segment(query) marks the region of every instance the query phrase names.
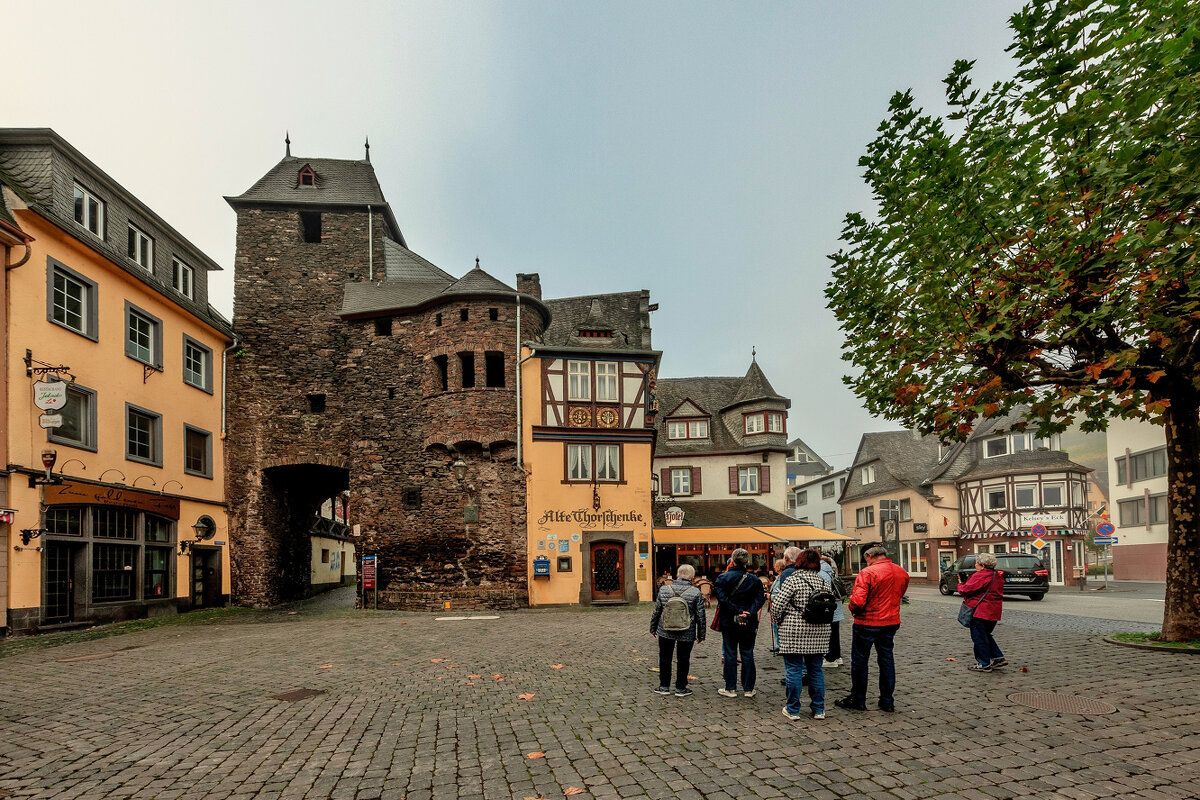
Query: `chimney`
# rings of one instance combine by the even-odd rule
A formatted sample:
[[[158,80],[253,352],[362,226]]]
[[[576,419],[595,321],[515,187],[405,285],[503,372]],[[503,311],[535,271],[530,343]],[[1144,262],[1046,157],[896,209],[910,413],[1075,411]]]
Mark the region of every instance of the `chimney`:
[[[542,296],[541,292],[540,277],[538,273],[520,273],[516,275],[518,292],[529,295],[540,300]]]

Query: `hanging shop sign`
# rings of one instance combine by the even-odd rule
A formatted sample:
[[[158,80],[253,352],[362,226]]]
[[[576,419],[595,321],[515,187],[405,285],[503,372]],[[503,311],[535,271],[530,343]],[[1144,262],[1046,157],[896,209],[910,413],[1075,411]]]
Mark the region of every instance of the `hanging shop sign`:
[[[177,498],[121,487],[65,482],[57,485],[45,485],[45,501],[46,506],[57,505],[95,505],[124,507],[157,514],[178,521],[180,514],[180,502]]]
[[[913,533],[928,533],[928,523],[913,523]]]
[[[61,427],[64,423],[63,415],[58,413],[44,413],[39,418],[39,425],[44,429],[55,429]]]
[[[43,411],[52,411],[61,409],[65,406],[67,399],[67,383],[62,381],[36,381],[34,385],[34,406]]]
[[[677,506],[671,506],[664,511],[664,519],[666,527],[677,528],[682,526],[685,516],[685,510]]]

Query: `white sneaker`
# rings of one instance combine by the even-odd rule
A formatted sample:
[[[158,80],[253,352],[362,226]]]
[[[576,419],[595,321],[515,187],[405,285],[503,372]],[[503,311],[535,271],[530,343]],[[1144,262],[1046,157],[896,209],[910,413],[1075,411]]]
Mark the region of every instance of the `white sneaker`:
[[[755,697],[757,689],[752,689],[754,690],[744,691],[744,697],[749,698]]]
[[[842,666],[844,662],[842,658],[839,658],[833,661],[823,661],[823,668],[834,668]]]
[[[826,718],[825,712],[820,712],[812,714],[812,718],[818,720],[822,720]]]
[[[788,711],[785,706],[782,710],[783,717],[784,716],[790,720],[796,721],[801,719],[800,714],[794,714]]]
[[[725,697],[737,697],[737,692],[723,688],[718,689],[718,694]]]

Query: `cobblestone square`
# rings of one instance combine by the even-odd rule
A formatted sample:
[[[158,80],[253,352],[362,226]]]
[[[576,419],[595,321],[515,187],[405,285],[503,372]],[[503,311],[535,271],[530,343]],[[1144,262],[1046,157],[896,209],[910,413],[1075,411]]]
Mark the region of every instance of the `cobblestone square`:
[[[790,722],[782,717],[781,663],[768,653],[765,631],[758,639],[759,692],[754,699],[720,697],[720,649],[716,633],[695,650],[693,697],[655,696],[657,645],[647,632],[649,607],[535,610],[501,614],[498,618],[435,620],[434,615],[340,610],[320,604],[252,615],[251,621],[160,628],[65,646],[0,651],[10,697],[0,716],[0,796],[50,798],[335,798],[415,800],[558,798],[863,798],[1192,798],[1200,796],[1200,665],[1195,656],[1128,649],[1100,642],[1095,629],[1128,630],[1130,624],[1090,620],[1092,631],[1052,625],[1054,614],[1017,613],[996,634],[1012,666],[1000,673],[969,674],[970,640],[947,606],[914,599],[897,638],[897,714],[830,709],[827,720]],[[1007,697],[1022,690],[1067,693],[1112,704],[1116,713],[1092,716],[1056,714],[1015,705]],[[850,680],[848,665],[827,671],[828,700],[844,695]],[[303,688],[323,693],[291,702],[274,697]]]

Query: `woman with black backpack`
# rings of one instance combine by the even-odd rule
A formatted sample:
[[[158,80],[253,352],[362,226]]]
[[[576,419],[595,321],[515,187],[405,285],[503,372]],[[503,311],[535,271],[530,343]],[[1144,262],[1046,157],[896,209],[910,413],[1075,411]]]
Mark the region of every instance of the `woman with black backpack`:
[[[822,663],[829,646],[832,617],[838,602],[820,575],[821,558],[817,551],[810,548],[801,551],[796,561],[796,570],[784,582],[773,602],[772,615],[779,628],[780,650],[784,660],[786,680],[786,704],[781,713],[790,720],[800,719],[802,685],[807,675],[811,714],[814,719],[824,719],[825,685]]]

